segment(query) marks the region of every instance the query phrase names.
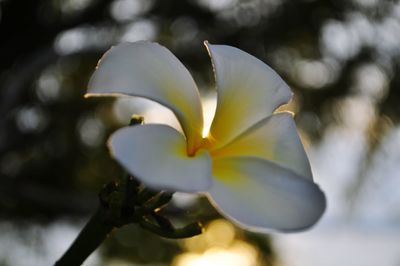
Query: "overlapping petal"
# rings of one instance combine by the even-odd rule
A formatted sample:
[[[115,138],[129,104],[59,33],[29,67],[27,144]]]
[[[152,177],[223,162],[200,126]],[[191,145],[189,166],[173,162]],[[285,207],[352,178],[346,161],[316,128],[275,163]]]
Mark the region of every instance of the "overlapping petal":
[[[221,212],[221,213],[235,221],[239,224],[250,229],[262,231],[269,228],[281,231],[296,231],[308,228],[318,221],[324,210],[326,205],[325,197],[323,193],[316,184],[309,180],[301,177],[289,170],[281,167],[271,162],[262,159],[249,157],[227,157],[213,160],[213,170],[214,182],[209,192],[210,199]]]
[[[290,100],[292,93],[287,85],[274,70],[258,59],[249,54],[231,46],[219,45],[212,45],[205,42],[211,58],[215,74],[218,96],[216,113],[210,131],[210,137],[217,145],[221,146],[230,141],[249,127],[271,114],[276,108]]]
[[[195,192],[207,190],[211,183],[211,159],[209,154],[206,150],[198,151],[194,157],[188,157],[186,150],[186,143],[184,138],[181,133],[168,126],[156,124],[143,125],[126,127],[119,130],[114,133],[109,140],[109,144],[112,154],[119,163],[133,175],[145,184],[154,189],[189,192]]]
[[[202,108],[198,90],[192,77],[183,64],[167,49],[156,43],[142,41],[140,42],[119,44],[108,51],[101,60],[89,83],[89,88],[86,97],[95,96],[121,95],[119,94],[144,97],[158,102],[170,108],[176,115],[185,133],[187,139],[189,151],[194,149],[201,141],[203,125]]]
[[[261,121],[250,128],[227,145],[219,149],[211,152],[213,157],[234,156],[253,156],[272,161],[295,172],[297,174],[301,176],[312,180],[312,174],[309,162],[300,139],[297,132],[292,113],[282,112],[271,116]]]

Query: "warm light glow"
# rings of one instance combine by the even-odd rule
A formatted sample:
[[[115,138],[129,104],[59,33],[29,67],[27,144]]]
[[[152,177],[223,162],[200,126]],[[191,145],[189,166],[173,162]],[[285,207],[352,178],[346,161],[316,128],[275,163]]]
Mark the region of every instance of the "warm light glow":
[[[189,251],[176,257],[172,264],[174,266],[211,266],[215,265],[244,266],[258,266],[257,260],[258,252],[253,246],[241,240],[235,239],[235,229],[233,225],[224,219],[213,220],[208,226],[207,224],[205,231],[202,235],[184,240],[184,247]]]
[[[217,103],[216,99],[216,95],[211,95],[203,99],[202,104],[203,102],[203,108],[204,124],[202,133],[202,137],[205,138],[207,137],[210,130],[211,124],[215,113],[216,107],[216,103]]]
[[[228,246],[231,244],[235,237],[235,230],[232,224],[223,219],[219,219],[210,223],[210,224],[207,228],[205,233],[204,236],[209,245],[220,246]]]
[[[239,240],[235,240],[231,247],[225,249],[223,248],[211,248],[206,251],[202,254],[191,253],[187,253],[177,257],[172,265],[177,266],[215,266],[219,265],[240,266],[257,266],[257,252],[254,247],[244,242]]]
[[[235,230],[232,224],[223,219],[219,219],[211,222],[206,228],[204,233],[196,237],[185,239],[184,243],[185,247],[188,251],[195,252],[203,252],[209,248],[215,246],[222,247],[226,247],[230,246],[235,238]]]

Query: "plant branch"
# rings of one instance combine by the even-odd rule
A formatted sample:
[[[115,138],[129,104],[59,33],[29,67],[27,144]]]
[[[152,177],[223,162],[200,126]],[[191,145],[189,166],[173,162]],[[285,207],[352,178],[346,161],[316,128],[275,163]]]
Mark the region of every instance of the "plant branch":
[[[82,230],[76,239],[69,248],[64,254],[55,264],[55,266],[70,266],[81,265],[85,260],[105,239],[109,233],[113,230],[114,226],[106,221],[103,211],[100,206],[96,211]]]

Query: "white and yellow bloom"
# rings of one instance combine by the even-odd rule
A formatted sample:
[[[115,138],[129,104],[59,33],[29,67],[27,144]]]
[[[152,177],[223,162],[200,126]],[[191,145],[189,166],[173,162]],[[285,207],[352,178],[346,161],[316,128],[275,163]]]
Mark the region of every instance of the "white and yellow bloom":
[[[115,96],[124,95],[144,97],[158,102],[171,109],[179,121],[183,130],[183,134],[172,127],[160,124],[149,124],[122,128],[111,136],[109,143],[112,156],[134,176],[148,186],[155,189],[186,192],[204,192],[222,214],[239,224],[248,228],[258,230],[271,229],[281,231],[291,231],[300,230],[311,226],[321,217],[326,205],[324,194],[313,181],[310,165],[296,130],[292,115],[285,112],[273,114],[275,109],[290,100],[292,94],[286,83],[268,66],[256,58],[236,48],[230,46],[205,44],[212,60],[218,94],[216,112],[208,135],[203,138],[203,115],[200,97],[195,82],[187,69],[170,51],[156,43],[143,41],[132,43],[123,43],[112,48],[102,58],[90,81],[87,96]]]

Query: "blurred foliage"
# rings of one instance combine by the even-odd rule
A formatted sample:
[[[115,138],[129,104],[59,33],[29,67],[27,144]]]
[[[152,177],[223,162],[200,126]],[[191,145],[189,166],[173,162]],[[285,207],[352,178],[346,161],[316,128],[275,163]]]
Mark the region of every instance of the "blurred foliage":
[[[330,0],[326,1],[230,0],[113,0],[53,0],[45,1],[1,0],[0,5],[0,197],[0,216],[4,219],[30,218],[49,222],[60,216],[82,216],[91,212],[96,203],[96,193],[103,184],[121,175],[122,170],[109,156],[105,143],[109,134],[125,123],[116,119],[114,101],[110,99],[83,99],[88,79],[102,53],[115,43],[143,39],[158,41],[167,47],[189,68],[200,88],[206,91],[214,86],[209,58],[202,44],[203,40],[236,46],[267,62],[289,83],[296,95],[291,107],[297,114],[298,125],[311,142],[317,142],[328,127],[341,119],[337,111],[343,99],[350,96],[363,97],[376,106],[376,117],[369,127],[373,129],[369,139],[371,155],[385,131],[385,125],[398,123],[400,116],[399,64],[400,42],[400,7],[397,1]],[[132,249],[117,237],[109,240],[104,253],[115,257],[125,249],[125,258],[145,262],[149,257],[159,262],[171,261],[174,255],[184,250],[175,242],[161,241],[143,232],[128,228],[126,235],[145,240],[139,244],[144,249]],[[265,239],[247,233],[243,238],[262,250],[267,257],[273,258],[271,247]],[[218,216],[207,203],[201,202],[192,207],[192,214],[201,209],[211,216],[202,218],[206,223]],[[163,246],[164,254],[153,254],[151,247]],[[195,218],[205,214],[201,212]],[[365,71],[357,78],[360,71]]]

